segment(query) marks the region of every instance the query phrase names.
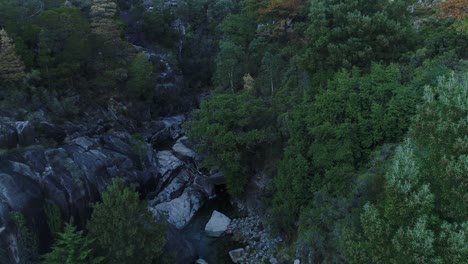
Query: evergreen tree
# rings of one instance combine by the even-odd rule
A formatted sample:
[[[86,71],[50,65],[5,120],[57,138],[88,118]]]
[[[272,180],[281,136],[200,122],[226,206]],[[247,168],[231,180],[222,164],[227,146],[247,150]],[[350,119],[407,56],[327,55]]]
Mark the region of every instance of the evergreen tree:
[[[93,254],[94,251],[91,246],[92,241],[83,236],[79,233],[76,232],[76,227],[69,224],[66,224],[63,232],[57,234],[58,238],[56,242],[53,246],[51,252],[45,255],[42,264],[97,264],[102,263],[104,259],[101,257],[94,257]]]
[[[25,69],[24,63],[22,61],[16,53],[14,44],[12,40],[4,29],[0,29],[0,81],[7,82],[15,82],[21,80],[25,75],[24,69]]]
[[[447,81],[441,81],[436,88],[427,87],[424,97],[425,101],[419,110],[410,134],[412,139],[406,140],[396,153],[392,164],[385,177],[385,199],[381,204],[373,205],[369,203],[364,207],[358,226],[345,242],[346,259],[351,263],[464,263],[468,257],[468,226],[466,204],[463,199],[467,192],[466,179],[468,173],[466,140],[468,99],[466,75],[459,80],[452,78]]]
[[[274,124],[274,116],[272,112],[264,101],[252,95],[248,90],[240,94],[226,94],[214,96],[201,105],[200,110],[195,113],[194,119],[185,126],[188,132],[189,137],[198,143],[199,150],[209,155],[205,162],[207,169],[217,165],[225,175],[228,189],[231,194],[238,195],[242,194],[246,186],[249,182],[249,176],[254,173],[253,167],[258,166],[257,162],[264,162],[263,155],[271,143],[275,141]]]
[[[389,11],[391,5],[395,5],[399,1],[363,0],[352,0],[348,1],[338,0],[316,0],[311,2],[310,11],[310,22],[307,34],[309,41],[303,61],[304,65],[317,82],[324,82],[335,72],[343,67],[349,69],[355,66],[368,68],[372,62],[389,62],[394,61],[407,50],[407,28],[404,19],[405,15],[404,10],[396,17],[392,17]]]
[[[145,54],[141,53],[136,56],[129,69],[129,79],[127,85],[130,96],[141,99],[151,100],[153,95],[154,88],[153,67],[152,63],[150,62]]]
[[[422,152],[423,168],[425,180],[431,184],[433,192],[436,196],[436,209],[440,217],[448,221],[465,221],[468,217],[468,204],[465,199],[468,191],[468,141],[467,137],[468,125],[468,74],[464,73],[463,76],[440,80],[438,85],[434,87],[426,87],[424,95],[424,103],[419,110],[413,128],[411,132],[418,146],[426,151]]]
[[[141,201],[137,192],[125,186],[121,179],[116,179],[102,195],[102,202],[98,202],[95,206],[88,226],[89,232],[89,237],[94,240],[108,263],[151,263],[158,260],[162,254],[165,243],[165,229],[162,224],[156,222],[155,218],[148,210],[145,202]]]

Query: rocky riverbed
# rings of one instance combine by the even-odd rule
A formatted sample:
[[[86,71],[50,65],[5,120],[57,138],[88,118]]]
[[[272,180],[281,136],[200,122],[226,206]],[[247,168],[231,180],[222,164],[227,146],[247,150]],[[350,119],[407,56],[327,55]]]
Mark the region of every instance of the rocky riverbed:
[[[226,233],[232,235],[233,239],[245,245],[244,247],[239,249],[231,254],[235,263],[253,264],[260,263],[269,263],[274,264],[279,262],[274,258],[279,244],[283,240],[279,237],[271,237],[270,232],[266,229],[261,217],[257,216],[233,219],[228,227]]]

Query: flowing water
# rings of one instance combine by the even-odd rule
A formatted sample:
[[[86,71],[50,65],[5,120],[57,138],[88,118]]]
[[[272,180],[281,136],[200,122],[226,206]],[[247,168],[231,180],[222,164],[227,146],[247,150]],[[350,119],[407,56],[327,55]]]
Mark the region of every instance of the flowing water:
[[[242,247],[243,245],[233,240],[231,236],[223,236],[216,238],[206,236],[204,230],[205,226],[209,220],[213,211],[216,210],[224,214],[232,219],[239,216],[239,214],[235,208],[230,204],[228,195],[224,194],[219,194],[218,196],[208,201],[197,213],[190,222],[183,230],[183,232],[189,241],[193,244],[199,255],[199,257],[211,264],[227,264],[232,263],[228,254],[228,251]]]

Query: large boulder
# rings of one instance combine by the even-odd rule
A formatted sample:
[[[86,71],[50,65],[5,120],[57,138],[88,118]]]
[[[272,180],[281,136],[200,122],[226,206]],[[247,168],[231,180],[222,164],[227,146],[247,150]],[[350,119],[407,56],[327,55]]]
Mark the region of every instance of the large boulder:
[[[243,259],[244,255],[245,254],[244,249],[240,248],[238,249],[237,249],[229,251],[229,255],[233,263],[238,263]]]
[[[205,227],[205,231],[208,236],[217,237],[221,236],[227,229],[231,221],[231,219],[223,214],[215,210],[216,211],[213,211],[212,215],[209,221]]]
[[[197,157],[197,154],[191,149],[184,144],[183,141],[187,137],[183,137],[178,140],[177,141],[172,148],[175,153],[180,156],[185,158],[194,159]]]
[[[193,185],[201,190],[210,198],[214,197],[216,194],[215,186],[209,181],[208,177],[199,175],[197,175],[194,180]]]
[[[4,122],[0,121],[0,149],[10,149],[16,147],[18,143],[18,136],[16,128],[12,125],[6,122]]]
[[[185,188],[189,183],[192,177],[190,173],[187,169],[183,169],[185,170],[180,171],[170,183],[150,202],[150,205],[155,205],[161,203],[170,201],[170,200],[178,197],[181,195]]]
[[[32,123],[28,121],[21,121],[19,122],[15,122],[15,126],[17,131],[18,139],[18,144],[21,146],[26,146],[31,145],[35,143],[35,129]]]
[[[200,191],[191,187],[185,189],[182,195],[170,201],[159,204],[153,207],[149,208],[152,213],[158,218],[164,218],[171,224],[175,226],[179,229],[181,229],[186,226],[195,214],[201,207],[204,203],[207,197]]]
[[[37,126],[38,130],[37,132],[42,136],[49,139],[53,139],[55,141],[59,143],[62,143],[66,137],[66,132],[61,128],[55,125],[45,121],[41,121]]]

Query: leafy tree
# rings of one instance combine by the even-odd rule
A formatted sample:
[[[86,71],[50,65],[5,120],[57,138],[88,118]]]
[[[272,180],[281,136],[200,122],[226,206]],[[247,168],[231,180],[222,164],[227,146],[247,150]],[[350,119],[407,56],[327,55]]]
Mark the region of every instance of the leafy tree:
[[[129,70],[129,79],[127,83],[128,91],[130,95],[135,98],[143,99],[147,100],[151,100],[152,98],[154,87],[153,65],[148,59],[146,55],[140,52],[135,58],[131,64]]]
[[[260,81],[256,83],[262,85],[261,89],[262,88],[266,88],[269,92],[270,95],[274,95],[275,91],[280,88],[282,75],[283,65],[284,64],[280,57],[269,52],[266,52],[262,60],[262,64],[259,77]]]
[[[220,25],[220,28],[225,35],[229,41],[243,48],[247,48],[249,44],[255,36],[256,30],[256,25],[252,19],[248,16],[240,14],[229,14],[223,21]],[[219,46],[222,47],[222,44]]]
[[[453,78],[442,82],[435,88],[427,87],[424,96],[425,101],[418,111],[410,136],[396,153],[392,164],[385,177],[385,198],[381,204],[373,205],[369,203],[365,205],[357,227],[348,237],[345,243],[346,259],[351,263],[456,263],[468,258],[467,211],[462,197],[467,188],[463,178],[467,176],[466,159],[467,148],[461,142],[466,135],[466,123],[467,83],[465,74],[460,81]]]
[[[368,68],[372,62],[389,62],[397,60],[401,54],[408,50],[407,41],[408,29],[404,22],[399,22],[405,13],[400,13],[398,17],[391,17],[388,11],[393,3],[377,0],[368,1],[358,0],[347,1],[337,0],[318,0],[311,3],[310,10],[310,20],[307,35],[309,41],[303,61],[304,65],[314,77],[316,82],[323,82],[332,76],[331,75],[342,67],[350,69],[354,66]]]
[[[205,162],[205,166],[218,166],[226,177],[228,190],[235,195],[240,195],[244,190],[249,180],[249,175],[253,173],[254,164],[262,160],[262,156],[268,148],[269,144],[274,141],[275,137],[274,128],[274,115],[263,100],[257,98],[247,91],[241,94],[227,94],[214,96],[202,104],[200,110],[196,112],[193,119],[185,127],[190,138],[198,143],[198,147],[201,152],[209,154],[208,158]]]
[[[171,24],[174,19],[169,10],[167,8],[161,11],[156,8],[149,12],[145,12],[143,16],[142,26],[142,30],[148,40],[160,43],[165,46],[169,47],[173,46],[176,39],[178,35],[174,29],[172,28]]]
[[[48,83],[51,88],[58,87],[72,87],[79,81],[83,74],[83,70],[91,54],[91,47],[89,39],[90,29],[89,24],[77,8],[62,7],[42,12],[34,21],[35,30],[39,33],[37,34],[38,46],[38,65],[43,76],[47,77]]]
[[[372,149],[386,141],[397,141],[403,137],[410,124],[410,117],[415,112],[416,93],[408,87],[400,84],[401,77],[398,67],[394,65],[388,66],[374,65],[370,75],[363,75],[356,70],[351,72],[343,71],[337,74],[333,80],[327,85],[327,89],[318,94],[313,100],[307,98],[292,111],[286,114],[284,118],[289,134],[289,138],[283,158],[278,165],[278,174],[273,181],[275,193],[273,200],[273,218],[282,219],[275,227],[282,232],[293,232],[295,222],[299,215],[301,208],[307,206],[317,192],[327,195],[341,196],[351,191],[353,177],[361,165],[366,162],[369,154]],[[292,190],[291,194],[283,192],[285,190]],[[287,209],[289,214],[280,215]],[[285,220],[286,215],[291,218]]]
[[[24,69],[25,69],[24,64],[15,51],[15,47],[12,40],[4,29],[0,29],[0,82],[15,82],[21,80],[25,75]]]
[[[89,232],[89,237],[94,240],[100,251],[105,256],[107,263],[152,263],[157,261],[162,254],[165,243],[165,229],[162,224],[157,223],[155,218],[147,209],[145,202],[141,201],[137,192],[125,186],[122,180],[116,179],[102,195],[102,202],[96,203],[88,226]]]
[[[434,87],[426,87],[424,97],[424,103],[419,110],[412,131],[416,144],[427,151],[422,152],[424,163],[423,170],[426,180],[431,186],[433,192],[436,197],[436,209],[441,217],[449,221],[464,221],[468,216],[468,205],[465,200],[468,184],[466,179],[468,147],[466,143],[466,131],[468,131],[468,106],[468,79],[466,73],[458,78],[452,77],[447,80],[440,80],[438,85]]]
[[[243,75],[242,68],[242,61],[244,54],[243,49],[239,46],[229,41],[223,41],[220,45],[220,51],[216,59],[216,71],[214,77],[216,82],[221,88],[225,88],[229,87],[231,92],[235,92],[236,88],[239,86]]]
[[[49,253],[43,256],[43,261],[40,263],[47,264],[96,264],[103,263],[104,259],[101,257],[95,257],[91,245],[92,241],[83,236],[79,233],[76,232],[76,227],[70,224],[66,224],[63,232],[57,234],[58,236],[56,243],[52,247],[52,251]]]

